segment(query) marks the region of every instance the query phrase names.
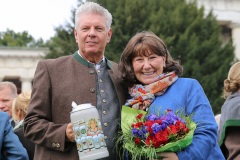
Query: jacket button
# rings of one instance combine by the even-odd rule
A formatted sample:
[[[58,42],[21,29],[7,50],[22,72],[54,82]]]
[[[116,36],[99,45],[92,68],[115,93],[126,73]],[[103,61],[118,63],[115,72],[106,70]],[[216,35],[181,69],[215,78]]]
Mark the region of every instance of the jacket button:
[[[56,147],[59,148],[60,148],[60,144],[58,143],[56,143]]]
[[[105,128],[107,125],[107,123],[104,123]]]
[[[92,93],[96,92],[95,91],[95,88],[91,88],[90,91]]]
[[[106,115],[106,111],[103,111],[103,114]]]

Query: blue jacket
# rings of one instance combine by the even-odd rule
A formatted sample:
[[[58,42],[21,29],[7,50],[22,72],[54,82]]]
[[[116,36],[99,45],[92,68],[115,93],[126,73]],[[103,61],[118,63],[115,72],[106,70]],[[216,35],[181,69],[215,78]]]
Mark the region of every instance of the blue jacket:
[[[157,96],[153,103],[151,104],[149,112],[156,114],[159,110],[163,113],[166,109],[172,109],[174,112],[182,108],[185,114],[189,115],[193,114],[192,120],[198,125],[194,133],[192,144],[182,151],[176,153],[180,160],[223,160],[225,159],[219,147],[217,140],[218,136],[217,135],[217,130],[218,126],[217,126],[211,106],[201,86],[198,81],[193,79],[187,78],[178,78],[176,82],[170,86],[162,96]]]
[[[26,150],[21,143],[18,138],[13,131],[13,129],[9,121],[9,115],[5,112],[0,112],[0,150],[1,148],[0,160],[6,160],[4,159],[11,160],[29,160],[28,155]]]

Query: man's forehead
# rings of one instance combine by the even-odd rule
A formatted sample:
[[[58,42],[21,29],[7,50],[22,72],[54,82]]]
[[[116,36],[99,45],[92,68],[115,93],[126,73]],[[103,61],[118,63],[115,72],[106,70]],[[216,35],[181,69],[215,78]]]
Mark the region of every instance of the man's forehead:
[[[7,99],[12,99],[13,97],[13,95],[10,88],[6,87],[4,89],[0,90],[0,99],[4,99],[2,98]]]

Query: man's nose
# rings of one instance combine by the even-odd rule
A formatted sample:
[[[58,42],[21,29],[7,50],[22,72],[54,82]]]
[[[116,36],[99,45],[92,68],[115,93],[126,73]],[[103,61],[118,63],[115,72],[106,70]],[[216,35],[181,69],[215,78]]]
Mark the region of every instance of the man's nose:
[[[89,32],[88,36],[91,37],[95,37],[96,35],[96,30],[92,27],[89,31]]]

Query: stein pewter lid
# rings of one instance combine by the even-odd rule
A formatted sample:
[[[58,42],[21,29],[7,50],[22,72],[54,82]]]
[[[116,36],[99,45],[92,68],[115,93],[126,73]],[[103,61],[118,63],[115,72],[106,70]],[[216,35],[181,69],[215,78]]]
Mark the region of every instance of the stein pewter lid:
[[[94,107],[90,104],[92,103],[88,103],[77,105],[73,100],[72,105],[72,112],[70,113],[75,112],[81,110],[83,110],[88,109]]]

